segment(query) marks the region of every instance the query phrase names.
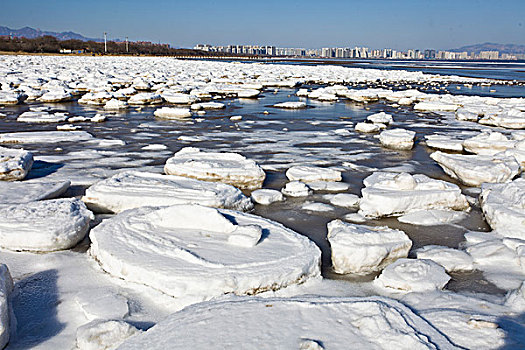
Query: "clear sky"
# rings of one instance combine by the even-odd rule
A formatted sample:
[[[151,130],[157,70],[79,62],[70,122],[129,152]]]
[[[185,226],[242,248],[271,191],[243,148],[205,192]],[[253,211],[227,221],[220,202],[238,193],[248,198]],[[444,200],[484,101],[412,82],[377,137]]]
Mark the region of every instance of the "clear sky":
[[[215,45],[240,44],[255,44],[310,48],[332,46],[366,46],[370,48],[381,48],[388,47],[396,49],[419,48],[449,49],[469,44],[488,42],[525,44],[525,0],[399,0],[395,1],[373,0],[354,1],[350,0],[266,0],[254,1],[226,0],[222,1],[204,0],[173,1],[165,0],[83,0],[0,0],[0,25],[16,29],[26,26],[51,31],[73,31],[88,37],[102,38],[105,30],[111,38],[122,38],[168,43],[175,47],[191,47],[200,42]]]

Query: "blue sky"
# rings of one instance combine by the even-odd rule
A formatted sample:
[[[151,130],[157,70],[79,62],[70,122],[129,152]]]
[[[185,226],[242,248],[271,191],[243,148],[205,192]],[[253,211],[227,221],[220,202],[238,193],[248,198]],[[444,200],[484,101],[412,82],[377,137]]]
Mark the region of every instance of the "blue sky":
[[[428,48],[444,49],[485,42],[525,44],[525,0],[402,0],[392,1],[370,0],[357,1],[349,0],[301,1],[273,0],[251,1],[230,0],[220,1],[202,0],[184,1],[152,0],[86,1],[68,0],[0,0],[0,25],[16,28],[25,26],[54,31],[74,31],[89,37],[102,37],[105,30],[111,37],[169,43],[176,47],[191,47],[198,43],[208,43],[216,45],[233,44],[268,44],[287,47],[366,46],[373,48],[391,47],[395,49]]]

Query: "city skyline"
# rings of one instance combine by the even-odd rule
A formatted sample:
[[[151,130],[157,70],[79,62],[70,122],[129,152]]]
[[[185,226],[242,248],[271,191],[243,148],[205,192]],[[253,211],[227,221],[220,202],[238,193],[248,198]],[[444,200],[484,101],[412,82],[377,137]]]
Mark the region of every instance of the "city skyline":
[[[146,4],[137,0],[104,2],[97,0],[87,3],[58,0],[51,3],[31,0],[23,2],[25,8],[32,8],[31,12],[18,10],[21,3],[8,0],[3,6],[5,10],[0,15],[0,24],[15,28],[29,26],[46,30],[79,32],[88,37],[100,37],[103,32],[109,33],[109,38],[125,38],[168,43],[175,47],[192,47],[200,43],[208,43],[216,46],[260,42],[275,46],[312,48],[327,47],[344,47],[350,45],[378,48],[387,47],[397,50],[405,50],[417,47],[444,50],[456,48],[470,44],[486,42],[525,44],[525,24],[521,14],[525,13],[525,1],[507,0],[497,2],[469,0],[459,2],[449,1],[373,1],[365,3],[353,1],[329,1],[322,3],[309,0],[303,1],[267,1],[264,5],[230,0],[218,4],[212,1],[179,2],[162,0]]]

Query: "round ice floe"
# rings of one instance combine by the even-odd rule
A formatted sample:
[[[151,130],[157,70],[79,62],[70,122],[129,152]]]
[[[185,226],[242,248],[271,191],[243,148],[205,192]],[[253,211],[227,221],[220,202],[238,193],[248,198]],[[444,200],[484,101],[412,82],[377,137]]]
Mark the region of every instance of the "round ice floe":
[[[113,110],[119,110],[128,108],[128,103],[124,101],[113,98],[105,103],[104,108],[104,109]]]
[[[463,144],[464,149],[469,152],[482,155],[494,155],[498,153],[514,147],[517,141],[513,140],[509,140],[506,136],[498,132],[490,132],[492,133],[483,132],[476,136],[465,140]]]
[[[41,96],[38,99],[38,101],[46,103],[54,103],[65,102],[70,101],[73,97],[73,95],[68,91],[61,89],[58,90],[52,90],[45,93]]]
[[[145,207],[127,211],[103,222],[91,231],[91,254],[108,273],[127,280],[148,285],[174,297],[187,298],[193,302],[207,299],[227,293],[244,294],[253,294],[269,290],[274,290],[319,276],[320,250],[305,237],[269,220],[248,214],[193,205],[177,205],[168,207]]]
[[[393,129],[389,130],[386,130],[380,133],[379,138],[382,145],[388,148],[396,149],[401,150],[408,150],[412,149],[414,142],[415,136],[415,132],[403,129]]]
[[[241,155],[236,153],[203,152],[196,148],[190,147],[182,149],[167,160],[164,168],[165,174],[184,176],[209,181],[218,181],[233,185],[242,189],[253,189],[260,188],[265,178],[265,172],[252,160],[248,159]]]
[[[355,131],[365,133],[374,133],[379,131],[380,129],[381,131],[381,127],[379,124],[375,123],[372,123],[360,122],[355,125]]]
[[[91,209],[99,211],[109,211],[118,213],[124,210],[146,206],[184,204],[199,204],[207,206],[245,211],[250,210],[253,206],[250,200],[238,189],[230,185],[214,182],[209,182],[173,175],[165,175],[143,172],[134,172],[130,171],[117,174],[112,177],[96,183],[87,189],[85,195],[82,199]]]
[[[338,192],[345,191],[349,189],[349,184],[340,182],[330,181],[314,181],[312,182],[308,182],[308,185],[312,190],[317,191]]]
[[[12,105],[17,104],[22,100],[22,96],[21,95],[17,93],[11,92],[0,91],[0,105]]]
[[[9,341],[10,333],[10,318],[11,312],[9,304],[10,304],[9,297],[12,291],[14,285],[8,268],[5,264],[0,264],[0,349],[3,349]]]
[[[380,123],[387,124],[387,125],[393,122],[393,120],[392,115],[388,114],[384,112],[380,112],[368,116],[367,119],[369,121],[373,123]]]
[[[312,166],[293,166],[286,171],[286,177],[291,181],[313,182],[314,181],[341,181],[342,177],[341,172],[337,170],[327,168],[323,168]]]
[[[56,182],[0,182],[0,204],[15,204],[26,203],[45,199],[49,199],[57,197],[66,191],[70,185],[70,181]]]
[[[498,183],[510,181],[520,172],[520,165],[513,156],[508,157],[496,155],[495,156],[477,155],[448,154],[437,151],[429,156],[439,164],[445,173],[467,185],[474,186],[480,186],[483,182],[494,183]]]
[[[421,174],[411,175],[407,173],[395,174],[397,173],[375,172],[364,180],[365,188],[362,189],[362,198],[360,202],[360,212],[363,216],[372,217],[376,217],[400,214],[416,210],[439,209],[464,210],[469,208],[469,204],[458,186],[441,180],[435,180]]]
[[[332,264],[335,272],[343,274],[349,273],[360,274],[367,274],[380,271],[386,266],[396,260],[407,256],[412,244],[408,236],[402,231],[393,229],[383,226],[376,227],[345,223],[339,220],[328,223],[328,233],[327,237],[331,247],[332,255]]]
[[[374,281],[375,284],[381,287],[400,292],[427,292],[442,289],[449,281],[450,277],[442,266],[430,260],[422,259],[408,259],[402,258],[387,266],[382,272]]]
[[[302,109],[307,107],[307,106],[305,102],[297,101],[294,102],[290,101],[288,102],[284,102],[276,104],[272,107],[278,108],[291,109]]]
[[[312,192],[310,188],[305,184],[299,181],[291,181],[286,184],[284,188],[281,189],[281,192],[287,196],[294,197],[302,197],[310,195]]]
[[[96,290],[98,289],[90,289],[81,291],[75,296],[75,300],[82,310],[86,318],[90,320],[101,319],[120,319],[128,316],[129,312],[128,299],[121,295],[113,291],[104,289]]]
[[[442,246],[431,245],[416,249],[416,254],[418,259],[426,259],[434,261],[444,267],[447,272],[460,271],[469,271],[473,269],[473,258],[467,253],[460,250]]]
[[[22,132],[4,133],[0,133],[0,143],[47,143],[70,142],[84,141],[93,139],[92,135],[84,131],[36,131],[34,132]]]
[[[335,209],[334,208],[334,207],[328,204],[323,203],[311,202],[307,202],[303,204],[302,209],[305,210],[315,212],[329,212]]]
[[[162,103],[163,101],[162,97],[159,94],[151,92],[151,93],[147,92],[143,92],[132,96],[131,97],[128,101],[129,104],[134,105],[156,104]]]
[[[89,227],[89,223],[93,215],[79,199],[55,199],[54,200],[42,201],[0,207],[0,246],[7,249],[14,250],[41,251],[52,251],[70,248],[83,239]]]
[[[11,149],[0,146],[0,181],[11,181],[20,180],[24,179],[31,168],[33,163],[33,156],[31,152],[25,151],[22,149]]]
[[[16,120],[20,122],[35,123],[57,123],[62,122],[67,120],[67,114],[58,112],[56,113],[41,112],[31,111],[26,111],[20,115]]]
[[[507,184],[483,184],[480,199],[482,210],[489,225],[501,235],[508,237],[520,238],[525,240],[525,179],[519,178]]]
[[[359,198],[357,195],[345,193],[339,193],[341,194],[330,195],[326,195],[325,198],[329,200],[331,204],[342,207],[349,208],[354,208],[358,206],[359,204]]]
[[[165,349],[255,348],[276,349],[344,349],[348,348],[363,349],[451,349],[455,348],[444,336],[404,305],[391,299],[377,297],[361,298],[293,297],[295,298],[254,298],[220,302],[208,302],[189,307],[168,317],[146,332],[128,340],[118,348],[122,350]],[[242,333],[230,331],[242,327]]]
[[[283,201],[284,199],[283,194],[280,192],[276,190],[270,189],[259,189],[252,192],[251,195],[252,200],[256,203],[264,205],[268,205],[275,202]]]
[[[456,223],[463,220],[467,218],[467,213],[460,211],[443,210],[435,209],[429,210],[420,210],[411,212],[402,216],[398,217],[399,222],[411,224],[416,225],[428,226],[450,224]]]
[[[106,350],[115,349],[127,339],[133,336],[141,333],[141,331],[128,323],[118,320],[96,320],[77,328],[76,341],[77,349],[82,350]]]
[[[187,94],[168,90],[161,93],[162,98],[164,98],[168,103],[175,104],[190,104],[196,102],[197,98],[197,97]]]
[[[154,113],[155,116],[160,118],[167,119],[179,119],[191,117],[192,114],[188,108],[177,108],[163,107],[161,108],[156,110]]]

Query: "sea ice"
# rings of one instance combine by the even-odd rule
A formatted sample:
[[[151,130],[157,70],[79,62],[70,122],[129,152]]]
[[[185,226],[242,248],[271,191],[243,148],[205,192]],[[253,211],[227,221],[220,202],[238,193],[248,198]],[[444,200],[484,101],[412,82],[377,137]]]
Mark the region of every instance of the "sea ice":
[[[460,250],[442,246],[431,245],[425,246],[416,250],[417,259],[426,259],[434,261],[444,267],[447,272],[462,271],[469,271],[473,270],[473,258],[466,252]]]
[[[56,198],[62,194],[70,187],[70,181],[50,182],[30,182],[26,181],[22,182],[4,182],[0,181],[0,205],[7,204],[19,204],[48,199]]]
[[[480,186],[483,182],[496,183],[507,182],[513,179],[520,171],[520,165],[513,156],[508,157],[496,155],[495,156],[475,155],[449,154],[438,151],[429,156],[439,164],[445,173],[467,185],[474,186]]]
[[[516,141],[514,140],[510,140],[504,135],[498,132],[484,132],[479,134],[474,137],[467,139],[463,142],[463,147],[466,151],[477,154],[482,155],[489,155],[491,156],[508,149],[514,148]]]
[[[299,109],[306,108],[307,106],[305,102],[297,101],[290,101],[288,102],[284,102],[276,104],[272,107],[278,108],[291,109]]]
[[[369,226],[345,223],[339,220],[335,220],[328,223],[328,233],[327,238],[331,247],[333,269],[336,273],[345,274],[349,273],[360,274],[367,274],[380,271],[387,265],[400,258],[407,257],[409,251],[412,245],[411,241],[403,231],[392,229],[385,226]]]
[[[350,208],[355,208],[359,206],[359,202],[360,200],[358,196],[353,194],[345,193],[340,193],[338,194],[333,194],[325,195],[324,198],[328,199],[331,204],[341,207]]]
[[[389,129],[391,130],[386,130],[380,133],[379,138],[382,145],[388,148],[396,149],[401,150],[408,150],[412,149],[414,142],[415,136],[415,132],[403,129]]]
[[[443,289],[450,279],[450,276],[446,273],[444,268],[440,265],[431,260],[421,259],[409,259],[401,258],[386,267],[382,272],[374,281],[376,285],[387,289],[399,292],[428,292]]]
[[[388,114],[384,112],[380,112],[368,116],[367,119],[369,121],[373,123],[380,123],[388,125],[389,124],[393,122],[393,119],[391,114]]]
[[[98,211],[110,211],[116,213],[129,209],[145,206],[164,206],[178,204],[199,204],[207,206],[245,211],[252,209],[253,205],[250,200],[238,189],[230,185],[214,182],[208,182],[180,176],[131,171],[116,174],[112,177],[96,183],[87,189],[82,200],[92,209]]]
[[[111,110],[120,110],[125,109],[129,107],[127,102],[113,98],[105,103],[104,108],[104,109]]]
[[[93,139],[93,136],[87,132],[83,131],[35,131],[33,132],[22,132],[0,133],[0,143],[47,143],[70,142],[86,141]]]
[[[82,350],[115,350],[127,339],[142,332],[129,323],[119,320],[95,320],[78,328],[76,340],[77,349]]]
[[[362,189],[362,198],[360,202],[360,214],[367,217],[376,217],[392,215],[397,215],[416,210],[440,209],[465,210],[469,208],[468,202],[458,186],[441,180],[435,180],[421,174],[411,175],[407,173],[402,173],[398,174],[394,173],[376,172],[371,175],[364,180],[365,188]]]
[[[291,181],[286,184],[284,188],[281,189],[281,191],[284,195],[292,197],[304,197],[309,195],[313,192],[312,191],[309,187],[309,186],[302,182],[298,181]]]
[[[0,181],[13,181],[20,180],[24,179],[31,168],[33,164],[33,154],[29,152],[22,149],[13,149],[2,147],[0,145]]]
[[[428,147],[433,148],[440,150],[448,151],[463,152],[463,141],[455,139],[445,135],[425,135],[425,142]]]
[[[17,121],[21,122],[34,123],[57,123],[65,121],[68,119],[67,114],[59,112],[55,113],[42,112],[30,111],[26,111],[18,116]]]
[[[89,228],[89,222],[94,218],[92,214],[79,199],[71,198],[32,202],[0,207],[0,246],[7,249],[43,252],[67,249],[75,245],[83,239]]]
[[[381,126],[377,123],[372,123],[360,122],[355,125],[355,131],[365,133],[373,133],[377,132],[382,129]]]
[[[442,112],[455,112],[459,107],[459,105],[447,103],[445,102],[436,101],[432,102],[428,101],[429,102],[420,102],[414,105],[414,110],[418,111],[437,112],[437,111]]]
[[[155,116],[160,118],[167,119],[178,119],[191,117],[192,115],[189,109],[187,108],[177,108],[163,107],[161,108],[156,110],[154,113]]]
[[[324,168],[311,166],[293,166],[286,171],[286,177],[291,181],[301,181],[307,183],[317,181],[342,181],[342,176],[340,171],[328,168]]]
[[[358,298],[317,297],[268,298],[245,298],[229,301],[203,303],[189,307],[170,316],[146,332],[130,339],[120,346],[120,350],[172,349],[244,348],[248,347],[274,349],[298,349],[302,346],[320,344],[316,349],[344,349],[349,347],[359,349],[457,349],[443,335],[401,303],[391,299],[378,297]],[[242,324],[242,332],[230,332],[236,329]]]
[[[176,205],[168,207],[145,207],[126,211],[104,221],[91,231],[91,254],[108,273],[132,282],[148,285],[174,297],[187,299],[196,302],[229,293],[240,294],[254,294],[269,290],[276,290],[320,275],[320,250],[305,237],[267,219],[243,213],[193,205]],[[239,245],[248,241],[257,233],[260,240],[252,246]]]
[[[461,221],[467,218],[467,213],[460,211],[443,210],[435,209],[429,210],[419,210],[408,213],[402,216],[398,217],[398,222],[406,223],[414,225],[429,226],[438,225],[453,224]]]
[[[186,147],[175,153],[173,157],[167,160],[164,168],[165,174],[184,176],[209,181],[218,181],[233,185],[242,189],[253,189],[260,188],[265,178],[265,173],[255,161],[248,159],[240,154],[234,153],[204,152],[192,147]]]
[[[308,187],[315,191],[340,192],[345,191],[349,189],[350,185],[346,183],[333,181],[314,181],[312,182],[308,182]]]
[[[131,96],[128,102],[131,105],[137,105],[158,104],[163,102],[163,101],[162,97],[158,94],[154,92],[142,92]]]
[[[254,202],[263,205],[268,205],[275,202],[284,201],[284,198],[282,193],[276,190],[270,189],[259,189],[257,190],[256,190],[251,193],[251,197]]]

